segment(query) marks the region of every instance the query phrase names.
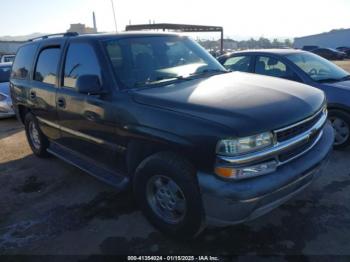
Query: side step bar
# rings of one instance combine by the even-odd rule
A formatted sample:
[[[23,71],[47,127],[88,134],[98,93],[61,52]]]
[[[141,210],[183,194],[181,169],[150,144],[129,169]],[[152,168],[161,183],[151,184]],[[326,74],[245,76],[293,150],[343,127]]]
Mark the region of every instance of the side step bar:
[[[122,191],[126,190],[129,185],[129,178],[125,175],[97,165],[97,164],[92,161],[89,161],[83,157],[80,156],[76,153],[56,143],[51,142],[50,146],[47,150],[49,153],[74,166],[78,168],[100,180],[114,187],[117,191]]]

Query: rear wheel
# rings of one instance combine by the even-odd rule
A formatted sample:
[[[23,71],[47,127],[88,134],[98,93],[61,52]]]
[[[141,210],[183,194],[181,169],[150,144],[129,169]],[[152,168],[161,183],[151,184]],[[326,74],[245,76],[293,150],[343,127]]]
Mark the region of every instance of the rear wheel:
[[[337,110],[331,110],[329,113],[329,118],[333,127],[335,134],[334,148],[337,149],[342,149],[347,147],[350,143],[350,115],[347,113],[343,111]]]
[[[35,155],[39,157],[48,157],[49,155],[47,151],[46,151],[49,145],[49,142],[47,138],[41,131],[39,127],[38,122],[34,115],[30,113],[27,113],[25,117],[25,128],[27,139],[32,150]]]
[[[162,232],[177,238],[191,238],[199,234],[203,228],[204,216],[201,200],[200,192],[196,178],[194,169],[189,163],[173,153],[162,152],[151,156],[144,160],[137,169],[133,182],[133,186],[135,197],[141,209],[150,222]]]

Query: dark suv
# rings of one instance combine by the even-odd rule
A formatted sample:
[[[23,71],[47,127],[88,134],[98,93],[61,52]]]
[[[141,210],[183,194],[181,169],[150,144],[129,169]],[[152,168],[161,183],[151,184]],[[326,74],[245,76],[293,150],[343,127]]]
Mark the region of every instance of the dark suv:
[[[121,190],[132,190],[139,205],[148,219],[162,231],[175,236],[195,236],[208,224],[220,226],[236,224],[258,217],[283,203],[310,184],[315,177],[331,149],[333,141],[333,129],[327,121],[326,101],[323,92],[299,83],[273,78],[237,72],[231,74],[200,46],[186,37],[170,34],[144,33],[124,33],[116,35],[84,35],[66,34],[61,37],[52,36],[32,40],[19,49],[13,67],[11,82],[11,92],[15,110],[19,119],[24,123],[29,144],[36,155],[42,157],[52,154],[74,165]]]

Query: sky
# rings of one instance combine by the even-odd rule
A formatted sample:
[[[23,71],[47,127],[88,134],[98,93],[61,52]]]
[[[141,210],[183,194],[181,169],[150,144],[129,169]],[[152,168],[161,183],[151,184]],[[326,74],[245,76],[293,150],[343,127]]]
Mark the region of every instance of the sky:
[[[151,20],[157,23],[181,23],[223,26],[225,37],[232,37],[238,40],[254,37],[281,38],[291,38],[324,32],[339,28],[350,28],[350,0],[226,0],[114,0],[117,22],[117,29],[122,32],[130,21],[132,24],[147,23]],[[9,35],[13,36],[30,34],[35,32],[48,33],[65,32],[71,23],[82,23],[92,27],[92,12],[96,11],[97,25],[99,31],[110,32],[115,30],[111,0],[0,0],[1,19],[0,28],[0,36]],[[213,33],[210,37],[219,38],[218,34]]]

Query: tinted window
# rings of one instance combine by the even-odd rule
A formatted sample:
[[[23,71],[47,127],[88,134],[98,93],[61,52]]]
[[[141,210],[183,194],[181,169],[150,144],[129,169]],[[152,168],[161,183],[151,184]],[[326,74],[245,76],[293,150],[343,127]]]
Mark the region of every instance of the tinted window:
[[[11,66],[8,66],[4,67],[0,67],[0,83],[6,82],[10,82],[9,81],[11,70]]]
[[[58,48],[48,48],[41,51],[37,61],[36,67],[34,75],[34,80],[41,82],[55,85],[56,84],[57,76],[58,65],[60,56],[60,49]]]
[[[99,65],[98,60],[92,46],[85,44],[78,43],[76,44],[72,43],[69,47],[66,58],[64,74],[64,86],[66,87],[75,88],[77,78],[82,75],[98,75],[101,79],[101,71]],[[117,56],[118,51],[117,49],[113,49]]]
[[[249,72],[250,67],[251,63],[251,57],[249,56],[234,56],[236,57],[231,57],[226,60],[224,64],[225,68],[232,71],[236,71]]]
[[[270,76],[288,79],[298,81],[299,79],[298,78],[292,70],[284,63],[278,59],[273,57],[261,56],[257,58],[257,59],[255,67],[255,73]]]
[[[13,66],[12,73],[12,77],[14,78],[25,79],[29,77],[29,72],[30,72],[36,50],[36,45],[28,45],[19,49],[16,56]]]

